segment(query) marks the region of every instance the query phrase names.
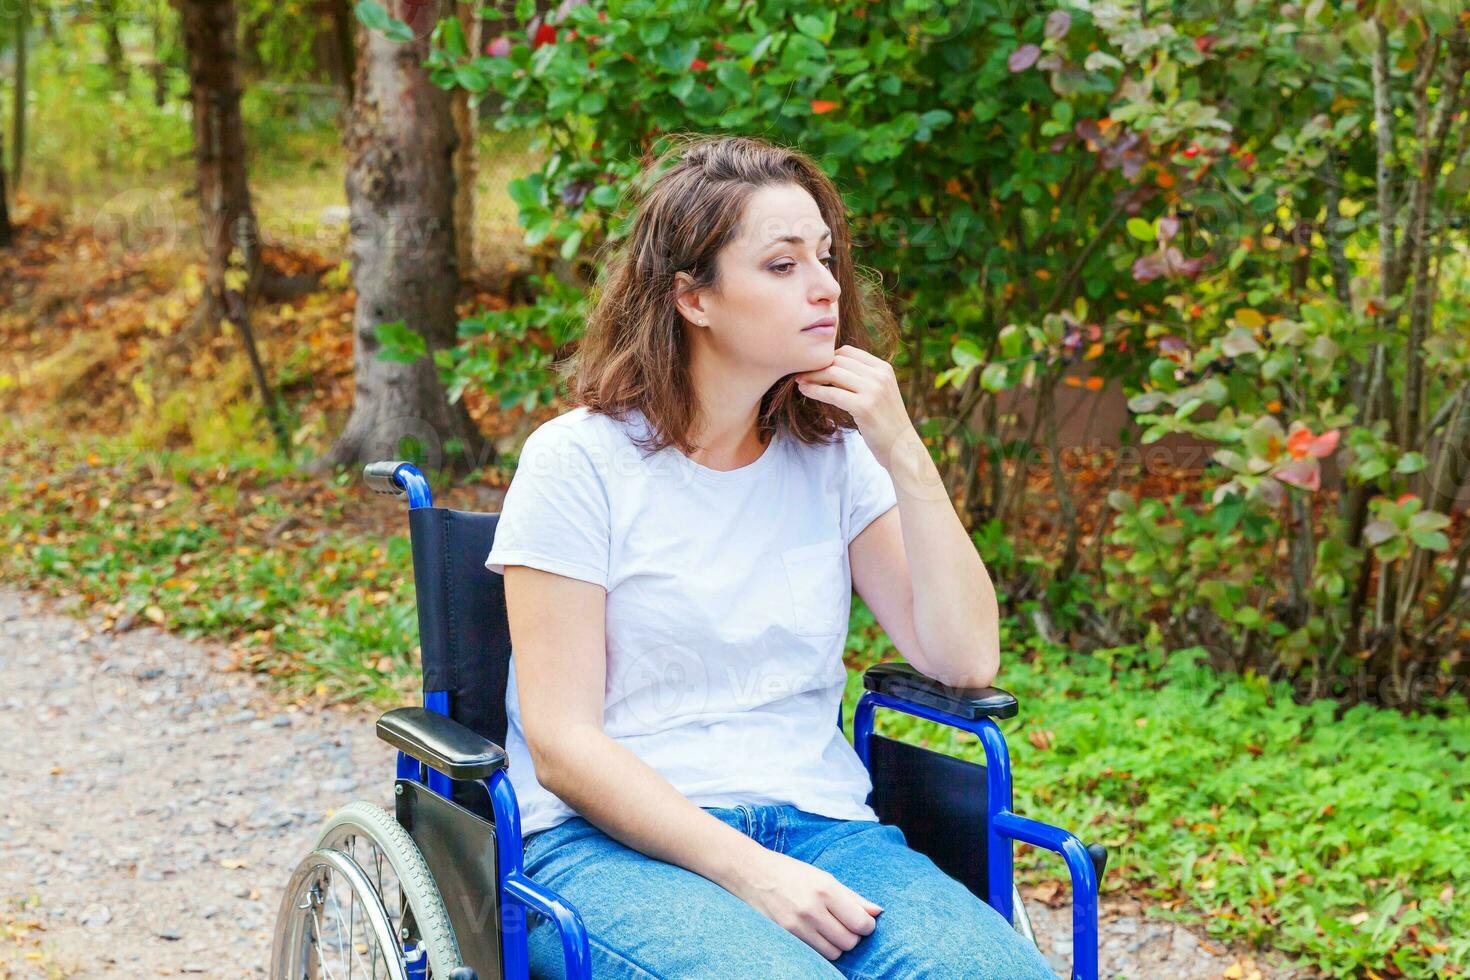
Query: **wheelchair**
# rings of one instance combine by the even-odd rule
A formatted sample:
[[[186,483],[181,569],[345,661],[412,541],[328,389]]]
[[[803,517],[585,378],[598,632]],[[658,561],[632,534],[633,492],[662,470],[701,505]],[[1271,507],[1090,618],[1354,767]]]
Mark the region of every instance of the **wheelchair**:
[[[280,903],[272,946],[271,980],[367,976],[406,980],[529,980],[527,930],[538,913],[558,930],[568,980],[592,977],[588,934],[577,908],[524,874],[519,810],[507,771],[505,695],[511,651],[502,577],[484,567],[500,515],[434,507],[427,478],[408,461],[383,461],[365,466],[364,481],[377,493],[406,497],[422,655],[423,705],[391,709],[377,720],[376,734],[397,749],[393,814],[364,800],[351,803],[327,817],[314,846],[293,870]],[[869,667],[853,719],[853,746],[873,779],[869,803],[883,822],[898,825],[909,844],[993,907],[1033,943],[1036,939],[1013,879],[1013,841],[1020,841],[1061,854],[1073,881],[1073,980],[1096,980],[1098,972],[1098,884],[1108,857],[1101,844],[1086,846],[1071,833],[1014,813],[1009,755],[997,721],[1018,714],[1017,698],[1002,690],[949,688],[900,662]],[[881,707],[974,733],[984,749],[985,764],[974,763],[873,733],[873,712]]]

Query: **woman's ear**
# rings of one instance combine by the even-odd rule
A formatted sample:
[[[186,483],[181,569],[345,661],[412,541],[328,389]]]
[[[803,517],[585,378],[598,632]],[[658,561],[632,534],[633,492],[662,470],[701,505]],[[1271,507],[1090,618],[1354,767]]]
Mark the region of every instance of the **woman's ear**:
[[[708,318],[701,305],[698,291],[693,289],[693,279],[688,273],[680,271],[675,274],[674,303],[681,315],[688,321],[697,325],[708,325]]]

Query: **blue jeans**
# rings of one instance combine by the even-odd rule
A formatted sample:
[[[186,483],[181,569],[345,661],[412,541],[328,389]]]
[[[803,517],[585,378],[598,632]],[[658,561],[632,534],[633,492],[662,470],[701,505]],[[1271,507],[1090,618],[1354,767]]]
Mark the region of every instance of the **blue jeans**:
[[[588,931],[594,978],[777,980],[792,978],[905,978],[1053,980],[1057,977],[1034,946],[1019,935],[995,910],[909,845],[899,828],[871,821],[836,819],[809,813],[790,805],[743,805],[705,810],[765,846],[828,871],[855,892],[884,908],[873,931],[833,962],[732,893],[699,874],[628,848],[579,816],[531,836],[524,846],[524,867],[528,876],[558,893],[579,911]],[[532,978],[564,978],[563,952],[555,925],[533,912],[527,920]]]

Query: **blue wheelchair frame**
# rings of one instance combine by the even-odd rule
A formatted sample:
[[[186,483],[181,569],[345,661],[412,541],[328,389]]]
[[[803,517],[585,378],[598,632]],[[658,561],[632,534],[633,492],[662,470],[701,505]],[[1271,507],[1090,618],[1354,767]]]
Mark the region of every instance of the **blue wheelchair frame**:
[[[425,690],[423,708],[399,708],[385,714],[378,724],[378,735],[398,747],[396,777],[453,804],[455,784],[474,783],[484,788],[493,816],[499,895],[502,975],[510,980],[530,980],[525,910],[534,910],[555,925],[560,935],[568,980],[592,978],[589,941],[581,916],[570,903],[524,874],[518,804],[500,747],[452,721],[450,691]],[[1010,762],[1004,736],[992,717],[969,718],[946,708],[959,702],[944,694],[954,692],[908,669],[907,680],[923,687],[898,687],[909,696],[900,696],[871,677],[863,678],[868,691],[858,700],[853,719],[855,752],[873,777],[873,714],[876,708],[892,709],[974,734],[985,752],[986,812],[985,845],[987,902],[1009,922],[1013,920],[1013,841],[1021,841],[1062,855],[1073,884],[1073,980],[1096,980],[1098,973],[1098,879],[1107,858],[1100,845],[1085,846],[1073,833],[1014,813]],[[428,479],[410,462],[370,463],[363,473],[369,485],[379,493],[407,495],[409,510],[434,507]],[[1015,699],[997,688],[961,692],[1003,702],[998,717],[1015,715]],[[409,966],[409,977],[421,980],[427,967],[423,962]],[[842,728],[841,706],[836,723]],[[453,742],[455,753],[443,748]]]

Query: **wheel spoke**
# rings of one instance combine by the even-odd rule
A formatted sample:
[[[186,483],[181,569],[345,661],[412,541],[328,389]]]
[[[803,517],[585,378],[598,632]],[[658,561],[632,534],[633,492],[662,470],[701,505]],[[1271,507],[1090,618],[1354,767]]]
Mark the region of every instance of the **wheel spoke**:
[[[322,943],[321,922],[317,914],[316,908],[314,906],[311,913],[316,927],[315,936],[315,945],[318,951],[318,965],[321,966],[328,980],[332,980],[334,975],[329,967],[325,958],[321,956]]]
[[[386,810],[359,800],[328,820],[310,856],[297,866],[277,929],[272,961],[277,964],[274,975],[284,980],[405,980],[409,968],[440,980],[444,967],[462,962],[441,896],[434,888],[425,860],[407,831]],[[364,946],[359,949],[356,933],[358,915],[363,916]],[[344,903],[340,888],[349,891]]]

